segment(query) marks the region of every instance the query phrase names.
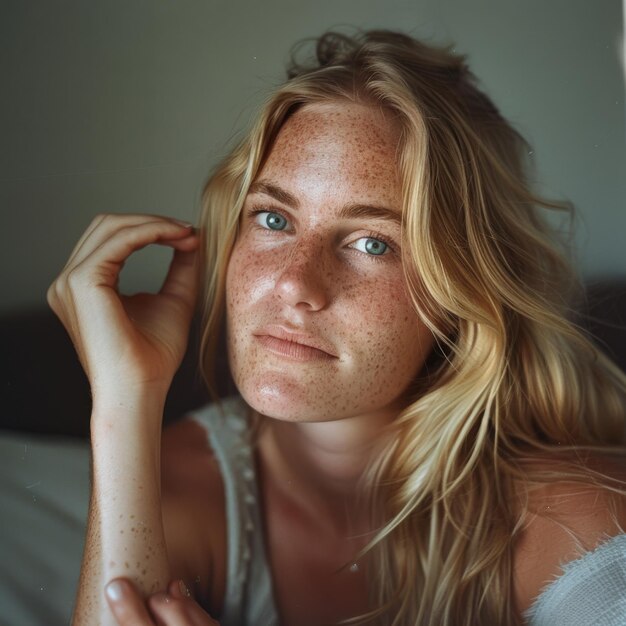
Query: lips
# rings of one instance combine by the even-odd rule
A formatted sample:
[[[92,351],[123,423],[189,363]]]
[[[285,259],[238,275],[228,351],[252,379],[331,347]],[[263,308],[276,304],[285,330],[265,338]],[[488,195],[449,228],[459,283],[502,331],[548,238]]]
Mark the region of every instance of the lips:
[[[305,333],[296,333],[279,326],[268,326],[254,333],[257,340],[267,349],[275,354],[299,361],[338,359],[332,347],[318,337]]]

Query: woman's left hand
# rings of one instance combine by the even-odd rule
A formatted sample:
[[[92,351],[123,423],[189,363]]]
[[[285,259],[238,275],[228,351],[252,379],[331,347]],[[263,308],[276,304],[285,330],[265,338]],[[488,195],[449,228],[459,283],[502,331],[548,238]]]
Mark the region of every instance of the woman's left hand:
[[[174,581],[169,584],[167,592],[160,592],[144,599],[130,580],[123,578],[116,578],[106,586],[106,597],[110,608],[119,626],[219,626],[218,622],[211,618],[193,599],[189,591],[182,581]]]

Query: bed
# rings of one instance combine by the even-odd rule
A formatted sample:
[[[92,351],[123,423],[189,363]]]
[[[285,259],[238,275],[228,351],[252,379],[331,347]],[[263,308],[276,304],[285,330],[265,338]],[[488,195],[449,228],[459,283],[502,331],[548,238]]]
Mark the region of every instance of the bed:
[[[4,411],[0,423],[0,527],[0,626],[62,625],[70,623],[74,596],[79,574],[89,494],[89,428],[90,396],[87,382],[62,326],[48,309],[4,314],[0,324],[1,347],[0,361]],[[590,283],[586,300],[579,308],[577,320],[626,371],[626,279]],[[196,367],[198,328],[194,323],[189,350],[172,386],[166,406],[164,420],[166,424],[210,400]],[[226,395],[235,391],[227,371],[223,340],[218,351],[217,384],[219,394]]]

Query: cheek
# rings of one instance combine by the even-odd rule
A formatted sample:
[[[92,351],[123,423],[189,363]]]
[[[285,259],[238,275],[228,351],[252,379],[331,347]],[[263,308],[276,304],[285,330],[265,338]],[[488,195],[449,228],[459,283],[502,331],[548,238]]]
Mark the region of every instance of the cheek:
[[[343,284],[340,293],[342,308],[347,314],[355,317],[355,319],[361,318],[377,328],[381,326],[388,327],[390,322],[396,325],[408,324],[410,319],[416,317],[409,303],[401,278],[395,276],[391,279],[386,280],[380,277],[366,280],[358,279]]]
[[[353,346],[358,355],[358,361],[365,367],[374,372],[385,371],[387,380],[397,375],[404,380],[412,378],[420,369],[432,346],[433,340],[431,332],[421,321],[410,304],[402,282],[379,283],[366,287],[361,295],[357,297],[355,293],[346,292],[345,324],[354,329]]]
[[[246,261],[246,256],[241,254],[241,250],[236,246],[231,255],[226,273],[226,305],[227,339],[229,358],[232,359],[237,353],[239,338],[246,325],[246,308],[249,302],[249,285],[253,277],[251,264]]]
[[[247,307],[251,303],[258,300],[271,288],[272,280],[263,263],[255,256],[246,251],[242,246],[236,246],[231,255],[226,276],[226,296],[229,313],[233,313]]]

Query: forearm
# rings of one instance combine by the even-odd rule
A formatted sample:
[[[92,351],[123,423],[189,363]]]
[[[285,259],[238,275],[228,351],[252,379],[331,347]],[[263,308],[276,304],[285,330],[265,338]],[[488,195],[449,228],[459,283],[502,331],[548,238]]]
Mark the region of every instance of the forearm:
[[[160,449],[163,402],[159,394],[146,394],[141,397],[123,400],[115,405],[94,403],[91,426],[92,446],[92,491],[81,575],[73,623],[77,626],[101,624],[105,626],[116,623],[110,612],[104,596],[104,585],[113,578],[123,576],[131,578],[145,595],[166,588],[170,573],[163,528],[160,489]]]

